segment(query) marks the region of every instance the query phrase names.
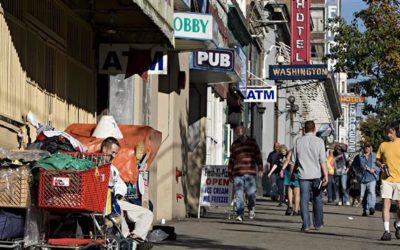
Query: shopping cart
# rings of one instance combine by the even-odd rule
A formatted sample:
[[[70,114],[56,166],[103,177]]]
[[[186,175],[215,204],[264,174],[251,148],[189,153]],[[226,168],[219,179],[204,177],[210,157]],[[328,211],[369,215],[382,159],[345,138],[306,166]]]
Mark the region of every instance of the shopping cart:
[[[55,229],[45,235],[42,243],[37,248],[64,249],[87,249],[92,246],[97,246],[109,250],[119,249],[119,243],[113,235],[108,236],[105,232],[104,227],[102,222],[104,218],[103,211],[106,206],[110,173],[110,164],[107,164],[107,156],[102,154],[86,153],[67,153],[75,158],[91,160],[96,166],[88,170],[81,171],[59,170],[45,170],[41,169],[39,175],[38,207],[49,211],[51,215],[62,218],[61,221]],[[62,235],[61,230],[68,221],[81,221],[88,218],[92,223],[90,234],[83,238],[71,233],[67,235]],[[61,235],[66,237],[59,237]]]
[[[27,209],[30,205],[31,198],[30,193],[31,173],[29,167],[24,165],[24,166],[13,165],[13,166],[8,167],[0,169],[0,209],[11,209],[15,212],[18,211],[19,216],[23,221],[22,217],[27,217],[28,211]],[[22,238],[22,234],[20,238],[5,240],[0,240],[0,249],[23,249],[25,241],[24,242],[25,234]],[[1,228],[0,230],[6,230],[6,228]]]

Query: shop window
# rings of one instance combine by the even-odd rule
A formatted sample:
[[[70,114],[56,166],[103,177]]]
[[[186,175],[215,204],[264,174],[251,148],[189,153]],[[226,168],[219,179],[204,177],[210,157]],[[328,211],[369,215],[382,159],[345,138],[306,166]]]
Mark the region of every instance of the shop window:
[[[315,60],[318,59],[322,59],[324,56],[324,44],[312,44],[311,47],[311,58]]]

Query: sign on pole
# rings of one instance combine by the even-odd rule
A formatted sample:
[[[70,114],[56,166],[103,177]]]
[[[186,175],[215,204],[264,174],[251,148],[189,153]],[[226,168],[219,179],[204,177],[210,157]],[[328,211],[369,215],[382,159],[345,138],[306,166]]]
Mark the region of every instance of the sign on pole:
[[[277,86],[272,86],[269,88],[255,89],[251,89],[249,88],[244,92],[246,92],[244,102],[276,102],[277,100]]]
[[[328,70],[326,64],[300,64],[302,65],[296,64],[298,65],[269,65],[269,79],[272,80],[309,80],[313,79],[318,80],[326,80],[328,75]]]
[[[356,149],[357,145],[357,115],[356,104],[352,103],[353,104],[349,104],[349,137],[348,152],[350,153],[354,153],[358,150]]]
[[[291,17],[291,52],[291,64],[308,64],[310,61],[310,0],[292,0],[291,8],[292,12]]]
[[[230,206],[232,198],[232,186],[229,179],[228,172],[228,165],[208,165],[207,166],[203,166],[202,170],[200,188],[200,193],[198,213],[198,218],[200,218],[200,206]]]

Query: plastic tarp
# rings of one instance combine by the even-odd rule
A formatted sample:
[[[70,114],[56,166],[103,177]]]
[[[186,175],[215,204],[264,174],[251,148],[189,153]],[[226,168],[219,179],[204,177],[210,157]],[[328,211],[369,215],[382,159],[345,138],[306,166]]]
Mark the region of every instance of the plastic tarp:
[[[117,168],[119,170],[121,178],[126,182],[133,183],[137,183],[138,173],[137,161],[135,154],[136,145],[141,142],[144,143],[144,152],[149,155],[147,162],[147,169],[149,168],[157,153],[161,144],[161,132],[158,131],[148,126],[128,125],[118,125],[123,135],[123,139],[118,140],[121,146],[121,150],[113,161],[113,163]],[[66,132],[78,140],[87,148],[88,152],[99,152],[103,139],[99,139],[91,136],[97,124],[73,124],[66,128],[65,132]]]

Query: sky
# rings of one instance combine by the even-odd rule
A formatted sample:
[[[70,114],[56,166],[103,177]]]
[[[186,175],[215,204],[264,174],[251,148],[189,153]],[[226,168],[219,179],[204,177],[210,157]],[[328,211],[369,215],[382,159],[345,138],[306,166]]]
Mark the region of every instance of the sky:
[[[344,19],[345,19],[347,23],[350,23],[353,19],[353,13],[365,8],[366,5],[364,1],[360,0],[342,0],[341,14]]]

